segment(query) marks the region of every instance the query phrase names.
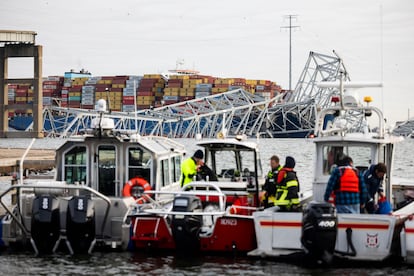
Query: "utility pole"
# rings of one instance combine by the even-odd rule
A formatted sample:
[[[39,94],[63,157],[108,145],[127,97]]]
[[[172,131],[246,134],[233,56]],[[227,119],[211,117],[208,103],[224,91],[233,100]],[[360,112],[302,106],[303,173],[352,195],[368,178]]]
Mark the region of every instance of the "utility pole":
[[[289,20],[289,25],[287,26],[282,26],[281,28],[285,29],[289,29],[289,90],[292,91],[292,29],[297,29],[301,26],[296,25],[292,25],[292,19],[297,20],[298,15],[285,15],[284,18]]]

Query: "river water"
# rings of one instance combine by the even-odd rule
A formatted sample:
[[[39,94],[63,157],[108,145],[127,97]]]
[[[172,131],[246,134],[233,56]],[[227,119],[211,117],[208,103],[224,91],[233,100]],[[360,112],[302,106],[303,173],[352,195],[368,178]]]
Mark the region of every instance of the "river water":
[[[234,256],[230,257],[218,256],[184,256],[160,255],[126,252],[95,252],[91,255],[85,256],[73,256],[58,254],[50,256],[35,257],[32,252],[15,253],[7,252],[0,252],[0,275],[7,275],[215,275],[338,275],[409,275],[414,272],[414,266],[384,262],[380,263],[340,263],[331,268],[310,267],[299,260],[271,259],[262,259]],[[280,156],[282,162],[287,155],[293,156],[296,160],[296,168],[302,189],[311,189],[311,185],[314,163],[314,146],[311,140],[301,139],[260,139],[259,144],[264,172],[268,170],[269,159],[274,153]],[[397,145],[392,175],[405,178],[414,179],[414,139],[407,139]],[[0,139],[0,148],[24,148],[30,143],[30,139]],[[58,139],[42,139],[35,142],[33,148],[55,149],[65,141]],[[190,139],[176,139],[186,146],[190,154],[196,149],[195,141]],[[5,189],[10,183],[0,182],[0,191]]]

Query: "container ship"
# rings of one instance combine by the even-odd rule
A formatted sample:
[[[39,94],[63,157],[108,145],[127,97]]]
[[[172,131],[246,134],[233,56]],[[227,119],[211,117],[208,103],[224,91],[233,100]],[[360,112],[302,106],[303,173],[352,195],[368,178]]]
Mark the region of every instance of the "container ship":
[[[281,87],[275,82],[268,80],[257,80],[242,78],[225,78],[203,75],[197,71],[176,69],[164,74],[124,75],[116,76],[95,76],[84,70],[77,72],[73,70],[64,73],[64,76],[49,76],[43,79],[43,107],[55,105],[70,108],[93,109],[96,101],[102,98],[107,100],[112,111],[129,112],[163,106],[225,92],[241,88],[248,92],[259,95],[266,99],[270,99],[283,92]],[[8,103],[24,104],[33,102],[33,87],[28,84],[8,84]],[[25,130],[32,122],[32,110],[21,110],[17,109],[9,111],[9,127],[19,130]]]

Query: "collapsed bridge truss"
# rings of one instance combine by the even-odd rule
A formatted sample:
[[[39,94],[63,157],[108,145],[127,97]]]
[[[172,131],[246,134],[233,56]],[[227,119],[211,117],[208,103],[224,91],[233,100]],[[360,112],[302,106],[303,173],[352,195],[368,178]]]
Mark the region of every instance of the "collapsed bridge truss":
[[[308,60],[296,86],[295,90],[280,94],[268,101],[263,98],[240,89],[152,109],[142,110],[136,113],[111,112],[105,116],[115,119],[115,130],[133,132],[142,135],[159,135],[174,138],[190,138],[200,134],[204,137],[214,137],[225,128],[230,135],[244,134],[248,136],[285,137],[304,137],[312,132],[315,124],[317,110],[329,106],[331,97],[338,94],[337,89],[317,87],[317,83],[323,81],[334,81],[339,79],[341,73],[347,74],[342,61],[338,56],[331,56],[310,52]],[[93,118],[99,116],[98,111],[55,107],[44,108],[44,133],[49,137],[67,137],[80,134],[88,129]]]

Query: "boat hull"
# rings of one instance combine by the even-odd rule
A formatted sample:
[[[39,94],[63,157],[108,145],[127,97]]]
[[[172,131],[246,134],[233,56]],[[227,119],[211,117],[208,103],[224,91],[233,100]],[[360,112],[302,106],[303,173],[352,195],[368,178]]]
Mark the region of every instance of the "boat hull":
[[[334,255],[353,260],[376,261],[381,261],[389,257],[394,254],[399,255],[398,249],[400,244],[399,235],[403,224],[397,217],[388,215],[352,214],[337,214],[337,232]],[[303,213],[289,213],[275,212],[270,210],[253,213],[255,224],[255,228],[258,247],[247,255],[264,257],[277,256],[287,256],[299,252],[308,253],[301,241],[303,230],[302,221],[303,217]],[[352,245],[356,252],[352,252]],[[351,246],[349,242],[349,237],[352,244]]]

